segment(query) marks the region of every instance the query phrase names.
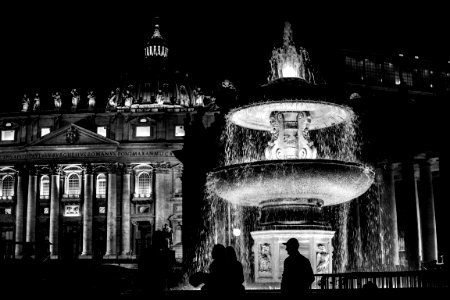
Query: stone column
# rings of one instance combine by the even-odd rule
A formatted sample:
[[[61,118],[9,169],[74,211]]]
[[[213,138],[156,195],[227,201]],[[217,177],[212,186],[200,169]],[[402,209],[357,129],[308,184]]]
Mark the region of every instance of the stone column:
[[[107,194],[108,192],[107,207],[107,235],[105,259],[109,256],[115,256],[117,253],[117,242],[116,238],[117,230],[117,206],[116,183],[116,175],[117,167],[114,163],[109,167],[108,178],[108,187]]]
[[[125,165],[123,168],[122,189],[122,256],[127,256],[131,254],[131,223],[130,212],[131,178],[131,173],[132,171],[130,167]]]
[[[16,192],[17,197],[16,202],[16,218],[15,225],[16,223],[15,234],[15,258],[21,258],[22,254],[23,245],[24,237],[24,227],[25,205],[25,199],[26,195],[25,191],[26,181],[26,171],[23,169],[19,169],[17,179],[17,194]]]
[[[59,170],[55,167],[51,175],[51,182],[50,189],[51,187],[50,196],[50,221],[49,234],[50,250],[51,258],[58,258],[59,254],[59,230],[60,208],[60,179]]]
[[[420,163],[420,180],[422,191],[420,198],[420,209],[422,241],[423,258],[423,262],[430,262],[434,260],[438,260],[437,238],[435,212],[434,203],[433,186],[431,168],[430,160],[427,159]]]
[[[92,253],[93,219],[93,177],[91,165],[89,164],[84,166],[84,190],[83,213],[83,249],[80,258],[92,258]]]
[[[171,174],[170,169],[162,168],[158,168],[155,172],[155,190],[154,195],[155,203],[154,207],[155,225],[156,230],[163,228],[164,224],[168,222],[166,219],[168,215],[164,212],[168,211],[164,208],[166,201],[166,197],[171,194],[172,186],[171,187],[172,182],[172,178]]]
[[[36,202],[37,188],[37,179],[36,170],[32,169],[34,170],[30,170],[29,178],[28,183],[28,188],[27,209],[26,232],[26,242],[30,242],[34,243],[36,239],[36,210],[37,206]]]
[[[407,258],[409,265],[412,269],[418,269],[422,253],[421,246],[421,236],[420,219],[417,188],[415,169],[413,160],[408,160],[402,163],[403,184],[404,184],[405,199],[403,199],[402,207],[404,207],[405,213],[408,216],[406,222],[404,234],[405,242],[405,248],[407,252]]]
[[[387,218],[386,222],[388,223],[387,226],[391,235],[391,243],[392,261],[393,265],[397,266],[400,264],[399,255],[398,225],[397,218],[397,207],[395,191],[395,173],[396,165],[392,164],[388,164],[384,175],[385,187],[385,199],[387,206],[387,212],[386,216]]]

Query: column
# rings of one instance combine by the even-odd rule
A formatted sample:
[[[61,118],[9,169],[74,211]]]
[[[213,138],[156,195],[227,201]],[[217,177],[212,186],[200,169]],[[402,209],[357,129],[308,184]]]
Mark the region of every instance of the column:
[[[54,166],[51,174],[50,195],[50,219],[49,234],[50,250],[51,258],[59,258],[59,230],[60,208],[60,179],[59,170]]]
[[[108,192],[107,207],[107,233],[106,250],[105,257],[111,256],[115,256],[117,253],[117,245],[116,241],[117,227],[117,206],[116,183],[116,174],[117,166],[114,164],[109,167],[108,178],[108,187],[107,194]]]
[[[30,170],[28,184],[27,212],[26,229],[26,242],[34,243],[36,239],[36,206],[37,184],[37,179],[36,170],[32,169],[34,170]],[[34,244],[33,247],[34,249]]]
[[[130,167],[125,165],[123,168],[122,189],[122,256],[127,256],[131,254],[131,223],[130,212],[131,178],[131,173],[132,171]]]
[[[84,165],[84,190],[83,213],[83,248],[82,253],[80,258],[92,258],[92,251],[93,213],[93,200],[94,202],[93,193],[93,179],[92,168],[90,164]]]
[[[166,213],[165,204],[167,200],[168,194],[169,196],[171,191],[172,177],[169,169],[159,168],[155,172],[155,199],[154,211],[155,221],[155,229],[160,230],[163,228],[164,224],[168,222],[165,218],[169,215]]]
[[[402,204],[402,209],[403,207],[407,216],[404,233],[405,241],[405,246],[407,253],[407,258],[409,265],[412,269],[418,269],[421,257],[421,236],[420,219],[417,188],[415,169],[413,160],[409,160],[402,163],[402,169],[405,198]]]
[[[395,191],[395,175],[394,173],[395,169],[395,165],[389,164],[387,171],[386,178],[386,183],[385,190],[388,206],[389,204],[388,216],[390,221],[389,225],[389,229],[391,234],[391,239],[392,255],[393,264],[397,266],[400,264],[399,255],[398,225],[397,216],[397,207]]]
[[[421,189],[422,191],[419,199],[421,227],[423,258],[423,262],[430,262],[434,260],[438,260],[437,238],[435,212],[434,204],[433,185],[430,161],[428,159],[421,162],[420,169],[420,177]]]
[[[16,196],[17,194],[16,205],[16,218],[15,225],[16,223],[15,234],[15,257],[19,259],[22,255],[22,251],[24,238],[24,232],[25,200],[26,194],[24,189],[26,185],[26,169],[19,169],[17,179],[17,191]]]

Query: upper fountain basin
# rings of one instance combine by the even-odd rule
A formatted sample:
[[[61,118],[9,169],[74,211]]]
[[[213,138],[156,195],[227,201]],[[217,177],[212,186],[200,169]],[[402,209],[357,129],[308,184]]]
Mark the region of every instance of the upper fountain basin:
[[[256,103],[241,107],[230,111],[229,115],[230,121],[239,126],[252,129],[259,130],[271,131],[272,127],[270,123],[270,116],[273,111],[288,112],[295,112],[306,111],[310,112],[311,120],[309,127],[310,130],[325,128],[331,126],[350,120],[352,119],[353,114],[352,110],[344,106],[336,104],[306,99],[285,99],[285,100]]]
[[[272,160],[232,165],[219,168],[208,174],[211,189],[220,197],[232,203],[247,206],[257,206],[264,201],[278,199],[297,199],[301,203],[306,199],[321,199],[324,206],[339,204],[358,197],[367,191],[373,182],[375,174],[371,168],[358,163],[319,159],[303,159],[301,160]]]

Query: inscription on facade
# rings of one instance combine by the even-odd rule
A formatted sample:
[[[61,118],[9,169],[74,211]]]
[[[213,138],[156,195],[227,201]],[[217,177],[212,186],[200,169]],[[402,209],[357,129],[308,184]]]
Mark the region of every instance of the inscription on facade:
[[[81,151],[77,152],[53,152],[31,153],[18,153],[4,154],[0,155],[0,161],[5,160],[45,159],[70,158],[88,158],[111,157],[147,157],[151,156],[156,157],[174,157],[173,153],[169,151]]]

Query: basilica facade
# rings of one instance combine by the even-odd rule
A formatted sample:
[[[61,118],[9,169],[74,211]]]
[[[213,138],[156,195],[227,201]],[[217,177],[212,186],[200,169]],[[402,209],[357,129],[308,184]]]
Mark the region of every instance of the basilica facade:
[[[158,240],[173,251],[177,260],[181,262],[183,254],[182,234],[183,218],[182,164],[173,153],[182,149],[185,131],[186,120],[192,120],[201,106],[204,110],[204,96],[192,85],[179,79],[165,67],[168,54],[168,49],[157,24],[154,33],[145,46],[145,68],[141,78],[113,88],[107,99],[96,99],[93,91],[81,92],[72,88],[71,98],[61,100],[62,92],[51,92],[52,98],[46,99],[37,94],[23,96],[21,111],[2,113],[0,117],[0,219],[2,239],[2,258],[21,258],[31,245],[33,256],[40,259],[79,258],[96,259],[132,259],[138,257],[141,251]],[[212,122],[214,114],[208,112],[202,116],[206,125]]]

